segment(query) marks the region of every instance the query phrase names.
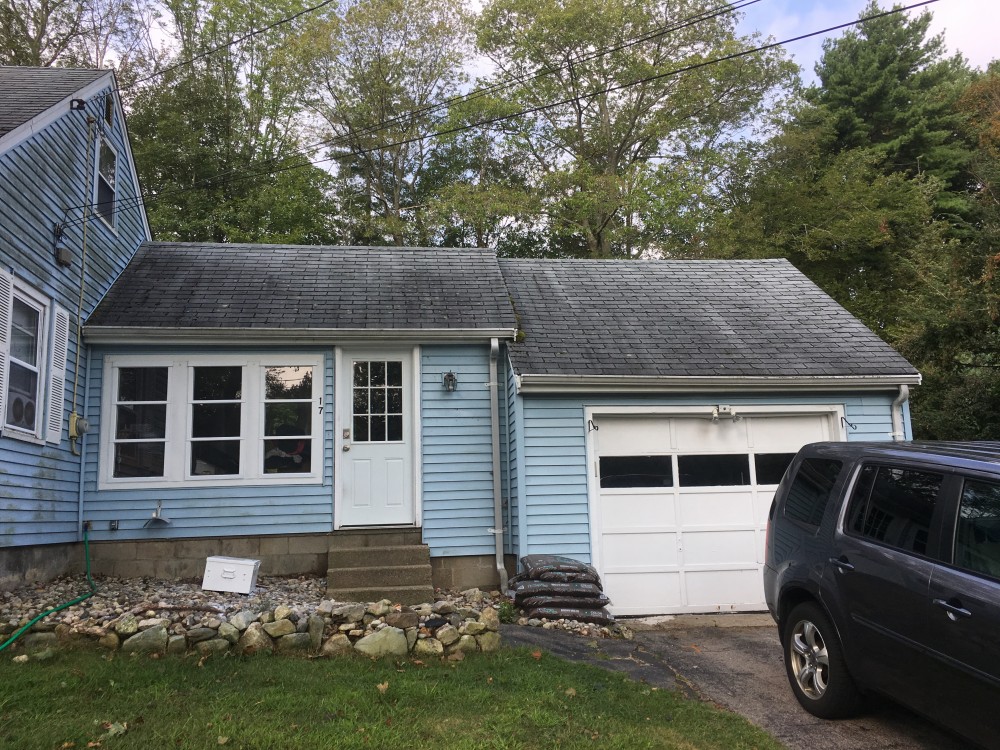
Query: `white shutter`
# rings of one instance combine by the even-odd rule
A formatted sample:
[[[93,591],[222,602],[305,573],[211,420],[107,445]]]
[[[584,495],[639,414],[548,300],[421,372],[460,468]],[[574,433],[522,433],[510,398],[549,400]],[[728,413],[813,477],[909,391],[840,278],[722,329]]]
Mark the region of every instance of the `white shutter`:
[[[10,333],[12,315],[13,293],[13,276],[4,269],[0,269],[0,430],[5,423],[6,413],[7,379],[8,368]]]
[[[69,313],[61,307],[56,306],[54,312],[48,387],[46,440],[50,443],[59,444],[62,436],[69,329]]]

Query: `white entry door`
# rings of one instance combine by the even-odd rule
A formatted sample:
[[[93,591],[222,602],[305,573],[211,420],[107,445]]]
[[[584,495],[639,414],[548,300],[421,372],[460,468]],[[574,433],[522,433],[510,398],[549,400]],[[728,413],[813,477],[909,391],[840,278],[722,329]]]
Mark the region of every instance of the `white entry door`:
[[[347,352],[341,357],[342,368],[338,373],[340,396],[340,478],[337,483],[341,494],[339,505],[340,518],[338,526],[414,525],[413,429],[412,352]]]

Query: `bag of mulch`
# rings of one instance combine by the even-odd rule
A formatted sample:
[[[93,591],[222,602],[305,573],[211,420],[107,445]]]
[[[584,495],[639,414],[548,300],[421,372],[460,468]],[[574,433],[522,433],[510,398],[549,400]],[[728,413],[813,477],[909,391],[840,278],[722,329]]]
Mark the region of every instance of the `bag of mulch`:
[[[565,556],[555,555],[530,555],[521,557],[520,562],[525,571],[525,575],[531,579],[538,579],[543,573],[586,573],[592,575],[596,581],[598,575],[596,569],[589,565]]]
[[[515,599],[515,603],[519,606],[528,597],[544,595],[583,598],[598,598],[603,595],[602,589],[597,584],[589,583],[561,583],[529,580],[516,583],[511,589]]]
[[[579,572],[570,572],[548,571],[537,576],[537,580],[552,582],[578,582],[601,583],[596,573],[592,573],[583,571]]]
[[[541,607],[530,610],[527,614],[528,619],[539,619],[546,618],[550,620],[567,619],[603,625],[609,625],[614,623],[614,617],[605,609],[572,609],[557,607]]]
[[[601,608],[611,603],[606,594],[599,597],[571,597],[544,595],[538,595],[525,598],[521,603],[521,608],[530,609],[542,607],[558,607],[582,609]]]

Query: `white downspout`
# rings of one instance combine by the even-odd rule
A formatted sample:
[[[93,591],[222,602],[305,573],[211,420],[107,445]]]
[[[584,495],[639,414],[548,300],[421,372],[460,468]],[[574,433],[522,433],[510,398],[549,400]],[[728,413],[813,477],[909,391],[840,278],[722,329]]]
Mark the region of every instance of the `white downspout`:
[[[503,540],[504,536],[502,513],[502,492],[500,466],[500,449],[498,388],[499,376],[498,372],[499,350],[499,340],[491,337],[489,387],[491,408],[493,484],[494,518],[494,527],[490,530],[494,535],[495,541],[496,568],[499,578],[501,592],[506,593],[508,586],[508,577],[504,562]]]
[[[906,436],[903,421],[903,416],[902,405],[909,400],[909,389],[907,385],[900,385],[898,395],[892,403],[891,410],[891,414],[893,431],[891,436],[894,441],[904,441]]]

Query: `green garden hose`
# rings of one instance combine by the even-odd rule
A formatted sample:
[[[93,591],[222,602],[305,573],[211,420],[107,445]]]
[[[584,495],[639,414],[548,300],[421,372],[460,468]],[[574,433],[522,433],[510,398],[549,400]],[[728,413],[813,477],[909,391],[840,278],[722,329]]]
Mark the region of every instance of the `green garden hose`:
[[[7,641],[0,645],[1,652],[16,641],[20,636],[26,632],[36,623],[48,616],[84,601],[97,593],[97,588],[91,576],[91,569],[89,551],[88,531],[85,525],[83,532],[83,539],[85,551],[86,569],[86,577],[90,588],[89,592],[72,600],[45,611],[35,617],[13,634]]]

